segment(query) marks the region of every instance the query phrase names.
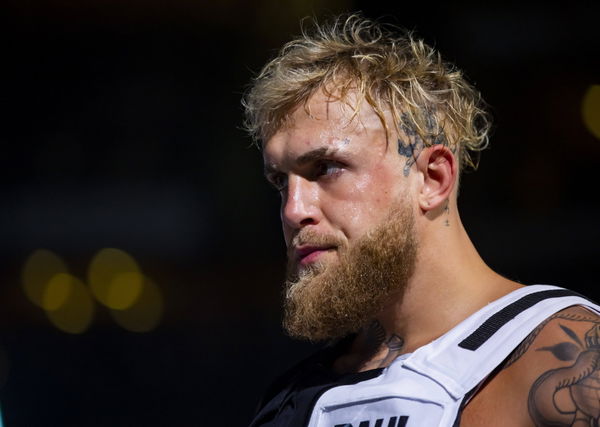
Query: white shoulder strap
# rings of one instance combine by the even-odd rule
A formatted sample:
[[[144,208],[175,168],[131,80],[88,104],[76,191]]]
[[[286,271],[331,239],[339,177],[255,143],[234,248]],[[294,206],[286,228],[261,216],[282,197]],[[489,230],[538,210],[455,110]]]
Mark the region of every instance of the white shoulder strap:
[[[533,329],[551,315],[569,306],[580,305],[588,307],[600,312],[600,307],[574,292],[554,286],[544,285],[531,285],[517,290],[489,304],[466,319],[446,334],[429,344],[417,350],[404,362],[404,366],[430,378],[442,385],[454,398],[459,399],[485,379],[530,333]]]

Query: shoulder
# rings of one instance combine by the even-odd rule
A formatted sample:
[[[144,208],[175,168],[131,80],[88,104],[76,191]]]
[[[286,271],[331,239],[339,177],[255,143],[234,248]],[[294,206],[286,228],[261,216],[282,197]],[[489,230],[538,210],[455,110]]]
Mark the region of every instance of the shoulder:
[[[255,421],[252,426],[259,420],[273,417],[281,412],[281,408],[290,397],[296,395],[309,385],[314,385],[325,383],[330,380],[330,375],[329,366],[332,360],[340,349],[346,344],[346,340],[342,340],[334,344],[327,345],[297,363],[277,377],[264,392],[255,411]],[[302,396],[296,396],[296,398],[302,399]]]
[[[520,425],[556,426],[595,425],[600,415],[600,328],[600,315],[580,306],[573,306],[558,312],[548,318],[533,330],[475,396],[465,409],[465,421],[464,425],[478,425],[477,420],[485,413],[505,414],[497,425]],[[482,425],[496,425],[487,423]]]
[[[282,373],[275,377],[273,381],[269,385],[261,397],[257,410],[258,413],[263,409],[266,404],[274,399],[281,394],[286,394],[294,385],[299,379],[311,374],[319,365],[323,355],[323,351],[319,351],[293,365]]]
[[[531,384],[528,389],[527,405],[529,414],[535,425],[573,425],[577,422],[585,422],[585,425],[595,425],[600,415],[600,401],[597,394],[600,390],[600,316],[582,307],[575,306],[565,309],[552,316],[539,326],[517,350],[505,370],[511,373],[513,378],[518,375],[526,375]]]

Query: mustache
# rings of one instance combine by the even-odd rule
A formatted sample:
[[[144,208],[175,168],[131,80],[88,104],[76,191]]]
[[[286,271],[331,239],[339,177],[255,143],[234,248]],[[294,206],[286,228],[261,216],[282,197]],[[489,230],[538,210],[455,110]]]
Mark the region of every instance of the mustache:
[[[332,234],[322,233],[316,231],[312,229],[302,228],[293,238],[287,249],[287,257],[286,280],[288,284],[298,281],[301,275],[316,274],[322,269],[320,264],[310,265],[304,268],[302,272],[299,270],[299,266],[297,256],[295,249],[301,246],[309,246],[335,248],[343,252],[347,244],[344,240]]]
[[[297,235],[293,237],[292,241],[287,250],[288,259],[292,256],[294,248],[305,245],[329,247],[345,247],[345,241],[332,234],[325,234],[319,233],[311,229],[301,229]]]

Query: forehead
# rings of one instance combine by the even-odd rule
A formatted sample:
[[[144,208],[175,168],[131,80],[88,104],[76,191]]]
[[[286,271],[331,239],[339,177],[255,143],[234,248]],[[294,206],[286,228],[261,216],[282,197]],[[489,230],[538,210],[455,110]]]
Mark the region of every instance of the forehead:
[[[379,117],[366,101],[358,102],[355,95],[351,94],[345,99],[341,100],[327,95],[320,90],[312,96],[307,102],[296,107],[290,114],[282,127],[263,145],[265,160],[274,157],[278,157],[279,151],[288,150],[301,151],[324,147],[337,148],[341,146],[356,146],[362,143],[375,143],[375,140],[382,139],[387,141],[385,129]]]

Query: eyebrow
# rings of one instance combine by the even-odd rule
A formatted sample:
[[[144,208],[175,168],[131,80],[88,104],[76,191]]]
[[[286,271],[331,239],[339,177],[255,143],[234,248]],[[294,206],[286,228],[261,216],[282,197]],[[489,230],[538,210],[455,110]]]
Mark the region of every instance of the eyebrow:
[[[297,165],[303,165],[310,162],[332,155],[339,150],[336,148],[326,147],[322,147],[317,149],[312,150],[298,157],[296,161]]]
[[[314,161],[330,156],[340,150],[337,148],[326,147],[322,147],[307,152],[298,157],[295,162],[297,165],[301,166]],[[279,170],[275,165],[264,165],[264,175],[267,176],[268,174],[275,173]]]

